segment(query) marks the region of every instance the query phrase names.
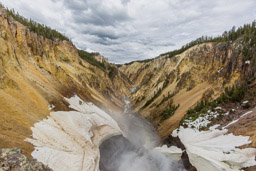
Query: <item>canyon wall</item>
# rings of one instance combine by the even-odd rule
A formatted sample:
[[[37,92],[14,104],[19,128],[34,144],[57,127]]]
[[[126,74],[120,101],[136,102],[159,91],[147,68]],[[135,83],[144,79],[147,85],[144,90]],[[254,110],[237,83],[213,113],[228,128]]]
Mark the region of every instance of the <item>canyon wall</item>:
[[[217,98],[223,92],[225,87],[230,87],[254,76],[255,68],[255,55],[250,62],[243,54],[243,50],[246,45],[243,40],[243,36],[232,42],[211,42],[199,44],[192,47],[180,54],[170,57],[167,55],[161,55],[151,60],[133,62],[121,66],[120,70],[138,87],[136,92],[132,94],[131,99],[134,106],[134,110],[138,112],[144,117],[148,118],[157,128],[161,136],[165,138],[176,128],[178,127],[180,122],[186,113],[188,109],[194,106],[203,99],[210,101]],[[164,111],[170,111],[170,105],[176,106],[177,108],[173,115],[168,118],[163,118]]]
[[[89,101],[106,110],[117,111],[122,111],[124,104],[122,100],[123,96],[130,94],[131,85],[128,79],[121,73],[120,73],[115,65],[104,61],[105,69],[95,66],[80,58],[77,48],[70,41],[50,40],[31,31],[26,27],[15,20],[7,14],[5,9],[1,7],[0,12],[0,116],[0,148],[17,147],[22,149],[29,156],[33,149],[32,145],[24,141],[25,138],[29,138],[32,133],[30,129],[35,123],[49,116],[50,110],[55,111],[62,110],[70,110],[67,103],[63,97],[70,97],[76,94],[85,101]]]

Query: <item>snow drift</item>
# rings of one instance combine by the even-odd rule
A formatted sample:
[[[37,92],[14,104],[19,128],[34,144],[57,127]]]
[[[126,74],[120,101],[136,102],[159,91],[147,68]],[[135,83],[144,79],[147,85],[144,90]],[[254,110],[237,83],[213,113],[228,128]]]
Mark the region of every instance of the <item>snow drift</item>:
[[[236,136],[232,134],[227,134],[227,129],[219,130],[215,128],[220,125],[216,125],[211,127],[209,131],[200,131],[196,129],[179,127],[179,131],[175,130],[172,135],[174,136],[178,136],[185,147],[190,160],[191,164],[196,167],[198,171],[207,171],[205,170],[213,171],[217,170],[238,171],[242,168],[256,165],[255,157],[256,153],[256,149],[252,148],[247,148],[243,149],[237,148],[246,144],[250,144],[249,137],[241,136]]]
[[[99,152],[99,147],[102,142],[112,136],[123,134],[116,122],[106,113],[91,103],[85,103],[77,96],[75,96],[66,100],[70,103],[70,107],[77,111],[68,111],[52,112],[48,118],[38,123],[36,123],[32,129],[33,135],[32,133],[33,139],[25,139],[34,145],[36,149],[32,152],[32,156],[48,166],[54,170],[63,170],[61,171],[70,170],[89,170],[91,171],[98,170],[100,157]]]

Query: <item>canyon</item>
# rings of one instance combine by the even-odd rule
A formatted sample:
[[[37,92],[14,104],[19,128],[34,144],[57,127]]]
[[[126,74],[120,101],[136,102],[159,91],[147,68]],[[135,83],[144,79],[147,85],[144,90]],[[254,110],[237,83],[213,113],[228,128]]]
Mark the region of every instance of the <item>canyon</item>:
[[[173,157],[181,156],[182,150],[171,145],[167,147],[162,146],[171,135],[178,137],[186,148],[191,164],[199,170],[203,170],[207,168],[216,169],[230,169],[231,166],[225,165],[223,161],[214,160],[211,164],[211,157],[204,158],[203,155],[193,152],[195,145],[198,151],[204,149],[203,153],[214,157],[214,153],[205,150],[204,135],[210,139],[207,143],[214,143],[217,135],[227,142],[233,140],[239,142],[226,148],[220,148],[221,142],[210,149],[218,148],[218,153],[226,157],[225,162],[234,164],[233,170],[238,170],[242,168],[252,169],[255,164],[256,132],[256,114],[254,110],[256,99],[250,93],[255,91],[256,80],[255,44],[246,43],[242,35],[233,41],[199,43],[172,57],[167,53],[150,60],[136,61],[118,66],[110,63],[100,53],[94,56],[98,64],[103,65],[103,68],[89,62],[81,57],[77,48],[68,40],[50,40],[31,31],[25,26],[11,17],[4,8],[0,8],[0,115],[0,148],[20,148],[27,157],[34,157],[44,164],[55,170],[71,169],[80,170],[98,170],[100,161],[100,145],[112,137],[123,135],[131,142],[133,137],[140,136],[139,129],[129,132],[125,132],[126,128],[119,117],[127,114],[127,118],[121,120],[129,120],[129,116],[124,110],[127,105],[127,100],[131,101],[129,112],[138,114],[152,125],[148,130],[157,129],[153,137],[160,140],[149,139],[141,145],[155,143],[150,149],[155,148],[162,152],[151,153],[143,151],[149,159],[151,155],[158,155],[160,159],[163,153],[167,153]],[[217,112],[221,113],[222,119],[213,118],[201,129],[183,128],[182,122],[186,116],[188,111],[197,105],[203,100],[212,102],[222,95],[226,88],[242,84],[247,81],[248,90],[241,102],[218,104],[213,109]],[[249,46],[252,53],[249,59],[242,51]],[[183,169],[180,163],[171,158],[174,167]],[[238,153],[245,161],[234,163]],[[251,104],[248,108],[243,107],[243,101]],[[201,161],[194,159],[197,155],[203,157]],[[200,167],[200,162],[209,163],[204,167]],[[250,115],[242,116],[247,111],[252,111]],[[219,130],[209,127],[219,125]],[[202,142],[194,141],[197,137],[201,138]],[[85,153],[90,151],[90,155],[83,155],[81,151]],[[237,119],[236,124],[228,124]],[[235,109],[233,113],[223,114]],[[241,149],[235,148],[241,145]],[[76,162],[76,166],[71,164]]]

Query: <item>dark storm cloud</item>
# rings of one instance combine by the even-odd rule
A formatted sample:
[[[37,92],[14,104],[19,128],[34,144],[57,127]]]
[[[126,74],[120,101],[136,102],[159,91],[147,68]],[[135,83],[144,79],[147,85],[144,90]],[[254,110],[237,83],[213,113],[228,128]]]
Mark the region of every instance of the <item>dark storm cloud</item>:
[[[116,35],[114,32],[109,32],[106,30],[107,31],[103,30],[95,30],[97,31],[93,30],[87,30],[82,33],[93,35],[94,35],[104,40],[111,39],[117,39],[121,36]]]
[[[178,48],[192,40],[204,35],[214,36],[222,34],[223,31],[228,30],[234,25],[239,26],[252,21],[256,19],[256,12],[255,8],[256,4],[256,0],[206,0],[157,0],[159,1],[151,0],[11,0],[0,0],[5,5],[10,8],[13,8],[21,14],[28,18],[31,18],[39,22],[50,26],[58,30],[68,36],[78,48],[90,51],[96,51],[109,58],[110,62],[123,63],[135,60],[140,60],[154,57],[162,53]]]
[[[111,41],[111,39],[105,38],[100,38],[102,39],[98,39],[94,41],[92,41],[93,43],[107,46],[110,46],[120,44],[117,42]],[[114,51],[113,49],[112,51]]]

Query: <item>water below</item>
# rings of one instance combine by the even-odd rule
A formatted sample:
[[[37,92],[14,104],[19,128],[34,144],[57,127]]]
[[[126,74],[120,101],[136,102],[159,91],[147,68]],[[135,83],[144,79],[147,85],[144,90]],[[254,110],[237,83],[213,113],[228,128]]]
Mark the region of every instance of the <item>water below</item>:
[[[103,142],[100,147],[100,170],[105,171],[181,171],[185,170],[183,166],[181,161],[176,161],[169,155],[158,152],[153,148],[161,145],[160,140],[154,127],[145,119],[136,114],[131,111],[131,106],[128,97],[124,99],[126,104],[124,114],[116,114],[111,116],[116,120],[120,127],[123,132],[123,135],[115,136]]]

